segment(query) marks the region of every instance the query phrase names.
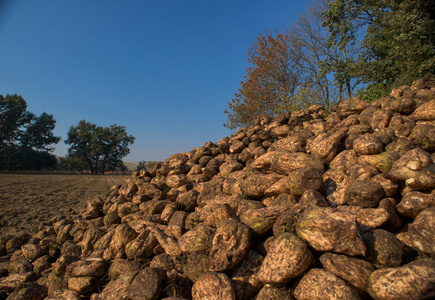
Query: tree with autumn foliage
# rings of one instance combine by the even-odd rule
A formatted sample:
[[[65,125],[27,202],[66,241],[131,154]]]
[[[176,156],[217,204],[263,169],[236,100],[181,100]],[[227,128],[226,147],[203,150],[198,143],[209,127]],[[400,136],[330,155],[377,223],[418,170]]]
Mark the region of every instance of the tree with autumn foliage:
[[[245,81],[241,81],[241,87],[228,105],[229,109],[224,112],[228,115],[228,121],[224,126],[231,129],[252,124],[256,118],[263,116],[273,117],[277,112],[289,112],[302,109],[314,104],[319,104],[327,108],[346,96],[350,97],[354,93],[355,83],[352,79],[343,78],[332,66],[337,66],[346,56],[347,62],[351,59],[355,50],[350,45],[341,50],[338,46],[328,45],[329,35],[327,28],[322,27],[323,17],[322,13],[329,5],[329,0],[315,0],[307,8],[297,19],[291,28],[284,33],[272,32],[266,30],[265,34],[261,34],[253,40],[252,45],[248,52],[248,62],[252,65],[246,69]]]
[[[279,112],[287,112],[304,108],[312,104],[319,104],[327,108],[339,101],[357,95],[362,99],[370,101],[379,98],[396,86],[409,85],[416,79],[435,73],[435,35],[433,29],[435,25],[435,6],[427,0],[313,0],[288,31],[281,33],[267,31],[254,39],[248,53],[248,61],[251,65],[246,71],[245,81],[241,81],[241,87],[228,105],[228,121],[224,126],[233,129],[240,126],[249,126],[256,118],[264,115],[272,117]]]
[[[241,81],[241,87],[235,95],[231,102],[228,103],[230,109],[225,111],[228,116],[228,123],[223,125],[232,129],[240,126],[244,126],[251,123],[257,118],[265,115],[272,116],[279,112],[283,112],[300,108],[300,103],[294,103],[294,96],[299,85],[299,75],[295,66],[296,60],[292,57],[292,53],[289,48],[289,40],[287,34],[274,33],[266,30],[264,34],[261,34],[255,38],[250,49],[248,51],[248,63],[252,65],[246,69],[245,81]]]

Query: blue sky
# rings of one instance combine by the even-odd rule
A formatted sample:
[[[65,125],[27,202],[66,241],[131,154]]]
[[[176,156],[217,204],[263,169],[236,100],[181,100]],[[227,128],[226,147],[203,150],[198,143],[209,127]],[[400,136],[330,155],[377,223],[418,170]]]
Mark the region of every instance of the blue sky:
[[[283,31],[289,28],[308,1],[276,0],[265,1],[253,0],[233,1],[183,0],[140,1],[88,0],[0,0],[0,94],[21,94],[28,103],[28,110],[38,115],[44,111],[53,115],[57,123],[54,133],[63,139],[56,147],[54,154],[64,156],[69,148],[64,143],[68,129],[83,119],[104,126],[115,124],[125,126],[128,132],[137,138],[130,153],[123,161],[163,160],[174,153],[189,151],[209,141],[215,142],[232,133],[221,125],[227,120],[224,111],[245,76],[247,52],[252,40],[266,29]]]

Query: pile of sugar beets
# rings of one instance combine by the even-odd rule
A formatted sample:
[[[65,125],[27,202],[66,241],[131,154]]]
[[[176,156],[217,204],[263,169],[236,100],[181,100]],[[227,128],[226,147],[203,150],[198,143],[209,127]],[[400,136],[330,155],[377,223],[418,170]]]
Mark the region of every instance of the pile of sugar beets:
[[[9,258],[7,269],[0,269],[0,294],[3,299],[89,299],[93,300],[128,299],[311,299],[429,299],[435,296],[435,77],[428,77],[394,90],[371,104],[355,98],[345,100],[328,110],[316,105],[304,110],[258,119],[255,124],[215,143],[210,142],[187,153],[174,154],[162,163],[153,163],[147,171],[136,172],[124,185],[111,188],[107,198],[90,200],[85,210],[74,216],[54,219],[40,226],[40,231],[33,237],[23,234],[1,242],[0,251]]]

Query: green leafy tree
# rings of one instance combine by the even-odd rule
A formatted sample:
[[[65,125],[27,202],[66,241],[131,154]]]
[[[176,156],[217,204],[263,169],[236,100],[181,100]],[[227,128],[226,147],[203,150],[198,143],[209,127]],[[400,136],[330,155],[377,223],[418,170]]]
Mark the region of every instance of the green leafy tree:
[[[66,156],[61,158],[60,161],[59,165],[61,166],[61,169],[66,170],[70,172],[80,172],[87,169],[86,168],[87,166],[85,161],[84,161],[82,157],[78,156],[77,156],[66,155]]]
[[[146,170],[147,169],[147,165],[146,161],[140,161],[138,164],[138,165],[135,170],[136,171]]]
[[[6,146],[18,141],[23,133],[23,129],[24,125],[28,124],[34,118],[33,114],[27,111],[27,102],[21,97],[23,96],[13,95],[6,95],[6,97],[0,96],[0,149],[4,149]]]
[[[393,1],[385,1],[387,4],[386,12],[373,20],[367,27],[367,34],[363,42],[364,49],[362,61],[367,73],[365,80],[369,84],[369,88],[374,89],[378,86],[380,86],[379,90],[388,91],[394,86],[398,86],[412,83],[416,79],[421,78],[426,75],[435,73],[435,5],[429,1],[413,0],[395,0]]]
[[[52,151],[55,149],[51,145],[60,142],[60,137],[54,136],[53,131],[54,130],[56,121],[54,120],[52,115],[43,112],[39,117],[34,117],[28,125],[26,125],[25,131],[20,140],[20,142],[28,147],[39,150]]]
[[[56,157],[50,153],[55,149],[51,145],[60,142],[60,137],[54,136],[53,132],[56,122],[51,115],[44,112],[38,117],[27,110],[27,104],[22,96],[14,95],[6,95],[6,97],[0,96],[0,169],[17,170],[38,170],[44,168],[53,168],[56,164]]]
[[[104,173],[108,165],[112,170],[125,170],[125,167],[121,159],[130,153],[129,145],[133,143],[135,138],[132,136],[127,134],[125,127],[114,124],[108,127],[104,128],[101,132],[102,136],[100,136],[102,145],[101,149],[102,151],[102,160],[101,164],[102,172]]]
[[[75,157],[80,157],[86,164],[90,169],[91,173],[95,173],[94,169],[94,165],[92,162],[92,157],[96,154],[96,150],[94,145],[96,140],[94,132],[98,126],[82,119],[77,126],[71,126],[67,134],[68,138],[64,143],[71,146],[68,151],[68,156]]]
[[[338,89],[339,102],[345,97],[350,99],[354,94],[355,87],[360,83],[360,70],[357,61],[361,49],[358,41],[361,39],[360,34],[360,29],[364,24],[360,22],[353,23],[353,17],[356,9],[364,10],[361,6],[361,1],[357,0],[354,4],[346,0],[328,1],[322,13],[323,20],[322,25],[328,28],[330,32],[328,36],[328,41],[327,46],[329,50],[329,55],[323,59],[320,68],[321,73],[333,73],[334,82]],[[338,22],[342,26],[336,26]]]
[[[90,170],[92,174],[104,173],[107,169],[114,169],[122,167],[122,158],[130,153],[129,146],[134,143],[135,138],[131,135],[128,135],[124,126],[119,126],[115,124],[108,127],[104,127],[88,122],[82,119],[77,126],[71,126],[67,134],[68,138],[65,143],[70,146],[68,152],[70,156],[82,158]]]
[[[435,23],[435,7],[430,1],[422,0],[336,0],[331,2],[330,8],[324,11],[325,18],[324,25],[331,31],[330,43],[336,43],[342,47],[351,44],[360,44],[361,49],[356,60],[352,61],[350,67],[345,69],[348,74],[339,71],[346,77],[358,78],[366,86],[360,95],[367,98],[372,97],[378,97],[390,90],[394,86],[409,84],[414,80],[435,72],[435,37],[434,33]],[[341,66],[332,65],[331,67],[339,70]]]

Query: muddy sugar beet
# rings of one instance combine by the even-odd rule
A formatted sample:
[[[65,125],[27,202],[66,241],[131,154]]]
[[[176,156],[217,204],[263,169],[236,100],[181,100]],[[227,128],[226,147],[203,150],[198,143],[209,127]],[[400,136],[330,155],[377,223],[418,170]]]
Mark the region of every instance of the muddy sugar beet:
[[[0,252],[4,262],[0,271],[0,298],[5,299],[89,299],[93,300],[128,299],[226,299],[432,299],[435,294],[435,81],[420,80],[394,90],[390,94],[370,104],[355,98],[345,100],[328,111],[317,105],[305,110],[258,119],[256,123],[214,143],[210,142],[187,153],[174,154],[162,163],[154,163],[148,170],[135,173],[124,185],[111,188],[106,199],[90,199],[87,208],[77,217],[66,216],[52,220],[33,237],[27,234],[3,239],[0,244]]]

